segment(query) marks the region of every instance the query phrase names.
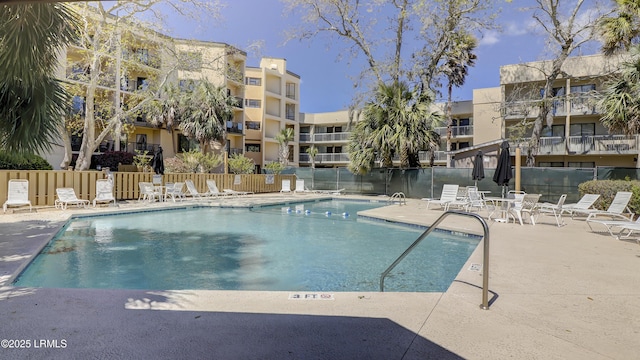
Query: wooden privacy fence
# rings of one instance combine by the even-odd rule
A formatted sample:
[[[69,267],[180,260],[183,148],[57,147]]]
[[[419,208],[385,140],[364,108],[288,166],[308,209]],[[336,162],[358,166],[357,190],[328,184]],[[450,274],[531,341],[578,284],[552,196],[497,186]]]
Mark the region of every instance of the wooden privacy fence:
[[[29,198],[33,206],[53,206],[56,198],[55,188],[69,187],[74,189],[78,198],[92,201],[95,197],[96,191],[96,180],[106,178],[105,173],[98,171],[33,170],[0,170],[0,200],[3,204],[7,200],[8,181],[12,179],[25,179],[29,181]],[[280,192],[283,178],[291,180],[292,187],[295,183],[295,175],[231,174],[172,173],[163,175],[162,182],[182,182],[191,178],[199,192],[207,192],[206,180],[211,179],[215,180],[220,192],[224,189],[231,189],[239,191],[250,191],[256,193]],[[128,172],[112,172],[114,179],[114,194],[117,200],[133,200],[139,198],[139,189],[138,182],[152,182],[154,173]]]

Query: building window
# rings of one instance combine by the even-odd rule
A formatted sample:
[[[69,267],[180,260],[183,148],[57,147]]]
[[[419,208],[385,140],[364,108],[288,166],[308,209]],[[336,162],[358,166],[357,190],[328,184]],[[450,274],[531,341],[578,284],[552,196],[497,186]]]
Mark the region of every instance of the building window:
[[[261,106],[261,100],[253,99],[245,99],[245,106],[249,108],[260,108]]]
[[[246,128],[250,130],[260,130],[261,128],[261,123],[256,121],[245,121]]]
[[[178,152],[188,152],[192,150],[197,150],[199,149],[199,145],[197,141],[188,138],[182,134],[178,134]]]
[[[261,145],[259,144],[245,144],[245,151],[248,152],[260,152],[261,150]]]
[[[287,83],[286,86],[286,97],[292,99],[296,100],[296,87],[294,83]]]
[[[188,71],[200,71],[202,68],[202,54],[197,52],[180,52],[178,55],[178,69]]]
[[[286,104],[286,116],[285,114],[286,119],[291,120],[295,120],[295,105],[293,104]]]
[[[185,91],[192,91],[195,89],[196,85],[196,80],[188,79],[183,79],[179,80],[179,86],[180,90]]]
[[[245,80],[245,84],[248,85],[257,86],[261,86],[261,78],[249,77],[248,76]]]
[[[568,167],[577,168],[595,168],[595,163],[593,162],[568,162]]]
[[[137,60],[143,64],[148,65],[149,65],[149,50],[147,49],[135,49],[135,52]]]
[[[562,162],[539,162],[538,165],[540,167],[564,167],[564,163]]]
[[[596,87],[595,84],[585,84],[587,85],[583,85],[571,86],[570,89],[571,94],[580,93],[587,93],[591,91],[595,91]]]
[[[570,127],[570,136],[591,136],[595,135],[595,123],[581,123],[583,124],[577,123],[579,124],[571,124]]]
[[[142,77],[138,77],[136,81],[136,89],[139,90],[147,90],[149,86],[149,82],[148,82],[147,78]]]
[[[553,125],[549,127],[545,125],[542,130],[541,135],[541,137],[564,137],[565,133],[565,126],[563,125]]]
[[[84,116],[86,112],[86,102],[84,97],[78,96],[74,96],[72,100],[72,105],[71,112],[73,115],[77,115]]]

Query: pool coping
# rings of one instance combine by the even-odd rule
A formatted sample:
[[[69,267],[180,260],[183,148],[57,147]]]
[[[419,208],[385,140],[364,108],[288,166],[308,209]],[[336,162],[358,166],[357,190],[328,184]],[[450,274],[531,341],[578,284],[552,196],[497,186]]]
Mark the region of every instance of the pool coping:
[[[323,358],[355,358],[450,359],[539,358],[624,359],[633,358],[639,353],[640,315],[640,274],[637,270],[640,248],[635,241],[622,241],[590,231],[584,220],[565,219],[568,225],[558,228],[551,222],[541,219],[535,226],[491,223],[492,259],[490,288],[499,298],[488,311],[480,310],[479,272],[464,269],[445,293],[431,294],[395,293],[336,293],[335,300],[322,302],[287,301],[287,292],[233,292],[217,291],[187,294],[176,292],[166,293],[163,301],[152,292],[55,289],[24,290],[3,286],[0,291],[0,319],[4,322],[4,338],[55,339],[66,338],[70,345],[63,349],[24,349],[0,350],[4,359],[39,358],[62,359],[106,356],[124,358],[253,358],[278,359],[290,357]],[[47,223],[61,225],[63,212],[48,214],[18,214],[15,224],[0,223],[4,230],[0,236],[0,266],[18,261],[11,257],[21,255],[27,244],[42,241],[35,233],[51,231],[42,219],[54,218]],[[392,221],[401,219],[430,225],[443,211],[425,209],[424,202],[409,199],[409,206],[390,206],[379,212]],[[481,262],[481,253],[476,249],[468,263]]]

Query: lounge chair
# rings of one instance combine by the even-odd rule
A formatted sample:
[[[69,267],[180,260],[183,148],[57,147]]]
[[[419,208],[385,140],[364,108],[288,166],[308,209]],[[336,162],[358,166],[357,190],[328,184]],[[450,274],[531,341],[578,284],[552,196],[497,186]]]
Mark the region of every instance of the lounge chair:
[[[601,196],[598,194],[586,194],[576,203],[564,204],[562,209],[562,213],[566,213],[570,214],[573,219],[574,214],[579,212],[581,210],[586,210],[591,211],[593,205],[597,200]]]
[[[187,188],[187,196],[190,196],[195,200],[203,199],[210,196],[209,192],[200,193],[195,186],[195,185],[192,180],[188,179],[184,181]]]
[[[224,196],[228,196],[231,194],[224,192],[220,192],[218,188],[215,180],[209,179],[210,180],[206,180],[206,182],[208,189],[208,193],[209,195],[215,197]]]
[[[294,193],[294,194],[299,193],[310,193],[311,191],[305,187],[305,183],[304,179],[297,179],[296,182]]]
[[[223,189],[223,193],[227,195],[235,196],[239,196],[248,195],[254,194],[254,192],[244,191],[239,191],[231,189]]]
[[[143,201],[147,200],[151,202],[158,200],[161,201],[163,195],[156,187],[152,182],[139,182],[139,196],[138,201]]]
[[[112,201],[114,206],[116,205],[116,200],[113,194],[113,184],[111,180],[105,179],[100,179],[96,181],[96,196],[93,201],[93,207],[96,207],[97,203],[105,203],[110,204]]]
[[[538,214],[544,214],[553,215],[556,221],[558,227],[564,226],[565,224],[562,217],[563,206],[567,196],[566,194],[562,194],[556,204],[550,203],[541,203],[537,204],[536,210]]]
[[[90,200],[79,199],[76,194],[74,188],[57,188],[56,191],[57,198],[54,202],[54,208],[59,209],[65,210],[69,205],[75,205],[79,208],[82,207],[86,208],[90,204]]]
[[[32,210],[32,205],[29,199],[29,184],[28,180],[20,179],[13,179],[8,181],[8,190],[7,199],[3,205],[3,211],[6,212],[8,206],[24,206],[28,205],[30,213]]]
[[[628,220],[602,220],[595,219],[587,220],[587,224],[589,225],[591,231],[594,232],[593,224],[599,224],[604,226],[611,236],[619,238],[621,233],[626,230],[630,232],[625,236],[627,237],[635,230],[640,230],[640,216],[636,221]],[[616,232],[615,234],[613,230],[617,228],[621,229]]]
[[[432,203],[440,205],[444,211],[448,210],[450,206],[454,205],[455,206],[463,207],[469,203],[466,199],[462,200],[457,199],[459,186],[455,184],[444,184],[443,187],[440,198],[436,199],[423,198],[422,200],[427,201],[427,210]]]
[[[620,220],[627,221],[632,219],[634,214],[627,208],[633,193],[618,191],[607,210],[590,209],[574,210],[576,213],[587,214],[587,222],[596,222],[600,220],[599,217],[607,217],[611,220]]]
[[[329,195],[342,195],[342,194],[345,190],[343,187],[342,189],[330,190],[314,190],[312,191],[313,193]]]
[[[534,216],[537,212],[536,206],[538,202],[541,195],[539,194],[524,194],[521,202],[515,202],[513,206],[509,208],[509,213],[514,217],[514,221],[516,217],[521,225],[523,225],[523,215],[527,214],[529,218],[532,225],[535,225],[535,220]],[[521,195],[520,193],[515,195]]]
[[[281,193],[290,193],[292,192],[291,187],[291,181],[287,179],[283,179],[282,182],[282,186],[280,192]]]

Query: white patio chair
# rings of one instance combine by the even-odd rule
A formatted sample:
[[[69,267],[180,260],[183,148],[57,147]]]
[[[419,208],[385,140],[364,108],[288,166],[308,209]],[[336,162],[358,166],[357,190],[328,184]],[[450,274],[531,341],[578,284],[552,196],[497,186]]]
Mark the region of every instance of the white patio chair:
[[[194,184],[192,180],[188,179],[184,181],[187,188],[187,196],[191,196],[192,199],[196,200],[200,200],[206,198],[210,196],[211,195],[207,192],[202,193],[198,191]]]
[[[90,204],[90,200],[79,199],[76,194],[74,188],[57,188],[56,191],[57,198],[54,202],[54,208],[59,209],[65,210],[70,205],[75,205],[79,208],[82,207],[86,208]]]
[[[230,196],[231,194],[225,192],[221,192],[217,186],[216,181],[212,179],[207,179],[206,182],[208,189],[208,193],[210,196],[217,197],[226,196]]]
[[[629,210],[628,205],[632,197],[632,192],[624,192],[621,191],[617,192],[607,210],[587,209],[573,210],[575,213],[587,215],[587,222],[597,222],[603,217],[607,217],[611,220],[615,219],[625,221],[632,220],[634,214]]]
[[[562,194],[556,204],[548,203],[537,203],[537,213],[538,215],[542,214],[553,215],[556,221],[558,227],[566,225],[562,218],[563,205],[566,199],[567,194]]]
[[[596,209],[592,209],[593,204],[595,203],[600,196],[599,194],[586,194],[576,203],[568,204],[564,204],[561,212],[570,214],[573,219],[574,214],[581,212],[579,210],[585,210],[590,211]]]
[[[524,194],[521,202],[515,202],[509,209],[509,213],[514,217],[514,221],[517,218],[520,224],[523,225],[523,215],[527,215],[532,225],[535,225],[535,215],[537,211],[536,206],[541,195],[539,194]],[[518,195],[523,195],[521,194],[515,194]]]
[[[296,179],[296,183],[295,187],[294,194],[299,193],[310,193],[311,191],[305,187],[305,183],[304,179]]]
[[[139,182],[139,196],[138,201],[143,201],[148,200],[146,201],[152,202],[157,200],[161,201],[163,195],[156,187],[152,182]]]
[[[282,186],[280,192],[281,193],[290,193],[292,192],[291,187],[291,181],[287,179],[283,179],[282,182]]]
[[[116,205],[116,200],[113,194],[113,181],[106,179],[97,179],[96,182],[96,196],[93,201],[93,207],[96,207],[97,203],[105,203],[110,204],[112,201],[114,206]]]
[[[488,215],[495,210],[495,205],[487,203],[481,194],[476,187],[472,187],[468,189],[467,198],[467,203],[465,206],[465,211],[470,212],[472,209],[477,208],[479,213],[480,210],[486,210]]]
[[[176,200],[183,200],[185,199],[185,195],[183,191],[184,186],[184,182],[177,182],[175,183],[165,183],[165,186],[164,201],[168,201],[170,197],[174,203]]]
[[[32,205],[29,199],[29,184],[28,180],[20,179],[13,179],[8,181],[8,188],[7,199],[3,205],[3,211],[6,212],[9,206],[24,206],[28,205],[30,213],[32,210]]]
[[[459,185],[455,184],[444,184],[442,190],[440,199],[433,199],[423,198],[422,200],[427,201],[427,210],[432,203],[440,205],[444,211],[448,210],[450,206],[464,207],[468,202],[467,200],[460,200],[457,198],[458,194]]]

